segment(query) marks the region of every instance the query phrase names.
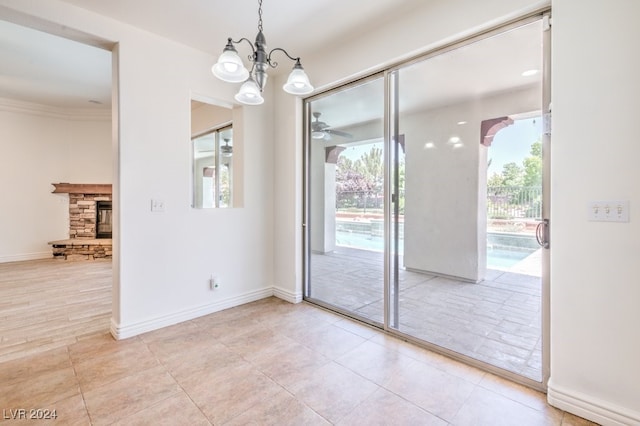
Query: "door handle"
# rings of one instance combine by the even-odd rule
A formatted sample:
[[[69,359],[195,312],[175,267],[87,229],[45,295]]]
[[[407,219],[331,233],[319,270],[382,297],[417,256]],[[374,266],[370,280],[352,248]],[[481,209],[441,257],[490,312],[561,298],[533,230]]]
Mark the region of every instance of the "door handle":
[[[536,239],[539,245],[544,248],[548,249],[550,247],[549,236],[549,219],[544,219],[536,226]]]

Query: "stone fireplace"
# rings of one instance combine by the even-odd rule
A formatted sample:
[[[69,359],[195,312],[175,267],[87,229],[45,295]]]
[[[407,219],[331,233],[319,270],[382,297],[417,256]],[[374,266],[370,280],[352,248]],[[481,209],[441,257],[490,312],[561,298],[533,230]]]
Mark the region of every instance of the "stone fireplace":
[[[112,254],[112,184],[86,184],[54,183],[54,193],[69,193],[69,239],[49,242],[52,247],[54,258],[68,260],[77,260],[107,258],[111,258]]]
[[[111,194],[70,193],[69,194],[69,238],[87,239],[106,238],[111,238],[111,227],[110,223],[111,213]],[[109,222],[108,227],[109,233],[102,232],[98,233],[99,213],[101,213],[101,220],[108,216]],[[101,212],[98,208],[99,204],[106,201],[110,202],[108,212],[105,212],[103,207]],[[105,224],[102,223],[104,229]]]
[[[96,200],[96,238],[112,238],[112,201],[102,200]]]

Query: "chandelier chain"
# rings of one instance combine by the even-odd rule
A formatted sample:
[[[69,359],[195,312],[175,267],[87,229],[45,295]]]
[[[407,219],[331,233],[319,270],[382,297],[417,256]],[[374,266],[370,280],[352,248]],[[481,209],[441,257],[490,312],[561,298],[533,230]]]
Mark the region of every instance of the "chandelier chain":
[[[262,32],[263,30],[262,10],[262,0],[259,0],[259,7],[258,12],[259,16],[258,27],[259,32]]]

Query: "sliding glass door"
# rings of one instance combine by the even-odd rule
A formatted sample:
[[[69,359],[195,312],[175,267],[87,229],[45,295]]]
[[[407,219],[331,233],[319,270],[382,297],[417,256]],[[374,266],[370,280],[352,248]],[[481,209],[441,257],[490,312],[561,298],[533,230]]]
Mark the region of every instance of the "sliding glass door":
[[[383,324],[384,302],[384,218],[385,197],[383,189],[384,177],[384,81],[381,75],[316,98],[307,104],[307,114],[310,118],[307,151],[308,236],[307,241],[307,287],[305,295],[308,299],[372,323]]]
[[[546,216],[548,195],[542,188],[547,162],[548,137],[543,124],[548,107],[543,106],[543,35],[545,30],[542,17],[535,17],[392,68],[381,75],[313,98],[306,102],[308,120],[307,157],[307,265],[306,298],[454,356],[533,383],[543,383],[543,314],[544,308],[543,263],[548,251],[535,240],[546,231],[538,226]]]
[[[391,328],[449,351],[490,364],[536,381],[542,381],[541,248],[536,241],[535,230],[542,217],[542,26],[539,20],[397,69],[392,75],[397,101],[391,141],[399,140],[399,154],[391,166],[399,202],[390,219],[402,232],[395,233],[399,255],[394,257],[398,286],[392,295]]]

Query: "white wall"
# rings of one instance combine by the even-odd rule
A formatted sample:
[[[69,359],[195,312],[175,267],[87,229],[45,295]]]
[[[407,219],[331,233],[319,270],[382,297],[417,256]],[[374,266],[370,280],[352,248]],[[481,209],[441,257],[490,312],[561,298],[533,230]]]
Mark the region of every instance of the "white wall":
[[[640,2],[633,0],[617,0],[585,3],[579,0],[553,0],[552,98],[553,102],[551,236],[551,376],[549,384],[549,400],[556,405],[605,424],[640,424],[640,308],[640,283],[638,263],[640,251],[640,147],[637,126],[640,109],[640,52],[636,47],[640,34],[637,18],[640,14]],[[589,200],[630,200],[630,223],[587,222],[586,205]]]
[[[199,103],[191,107],[191,133],[192,137],[213,129],[221,127],[226,123],[231,122],[233,118],[233,110],[229,107],[224,107],[198,101]]]
[[[400,134],[404,134],[406,159],[405,180],[405,240],[404,266],[411,270],[461,278],[473,282],[482,281],[486,267],[486,244],[483,248],[479,243],[486,235],[486,221],[479,221],[478,204],[482,198],[479,194],[485,186],[481,182],[479,170],[486,167],[486,149],[479,144],[479,110],[473,105],[459,105],[401,117]],[[460,138],[462,146],[454,147],[448,140],[454,136]],[[462,127],[456,124],[462,117],[469,122]],[[436,145],[432,148],[424,148],[427,141]]]
[[[51,257],[52,253],[48,241],[69,238],[69,217],[68,194],[52,194],[52,183],[64,182],[77,183],[111,183],[111,122],[109,112],[90,110],[65,110],[0,98],[0,155],[2,166],[0,170],[0,192],[2,196],[0,215],[0,262],[7,262]]]
[[[246,141],[243,148],[233,153],[243,157],[244,185],[240,194],[244,207],[237,209],[191,209],[190,99],[192,92],[231,105],[237,87],[217,80],[209,71],[215,57],[56,0],[35,3],[16,0],[0,0],[0,5],[55,23],[51,27],[64,33],[67,28],[86,32],[96,39],[118,43],[116,77],[119,81],[118,105],[119,143],[115,147],[118,162],[113,166],[119,172],[114,177],[114,206],[117,215],[114,239],[114,301],[112,333],[121,338],[273,294],[273,108],[268,90],[265,96],[267,102],[259,108],[246,108],[236,122],[234,113],[234,137]],[[164,200],[165,213],[151,213],[150,199]],[[221,287],[214,292],[209,289],[208,279],[213,273],[220,279]]]
[[[486,269],[486,214],[487,148],[480,144],[481,121],[488,119],[541,110],[541,89],[537,87],[483,98],[423,112],[404,115],[400,118],[400,133],[405,135],[406,166],[405,195],[405,266],[410,269],[457,277],[476,282],[484,280]],[[453,136],[460,138],[461,146],[456,148],[448,141]],[[424,148],[427,142],[434,143],[434,148]],[[467,122],[463,125],[457,124],[462,118]]]
[[[194,209],[190,207],[189,191],[191,167],[189,141],[189,95],[192,91],[211,98],[229,101],[237,87],[216,80],[209,71],[213,57],[129,28],[117,28],[120,47],[120,269],[121,316],[114,332],[122,336],[135,334],[148,328],[185,319],[272,294],[272,256],[271,249],[273,230],[272,181],[272,109],[268,103],[259,108],[245,108],[240,123],[234,123],[234,139],[244,148],[235,152],[235,160],[243,164],[244,176],[244,207],[240,209]],[[160,214],[149,212],[150,198],[163,199],[167,210]],[[209,289],[208,280],[212,274],[218,277],[222,286],[214,292]]]
[[[312,212],[310,219],[310,236],[311,250],[316,253],[324,254],[334,251],[336,244],[336,224],[335,215],[336,211],[335,207],[336,203],[336,164],[326,162],[326,151],[324,141],[320,141],[312,145],[310,172],[310,183],[312,187],[310,191],[310,208]]]

